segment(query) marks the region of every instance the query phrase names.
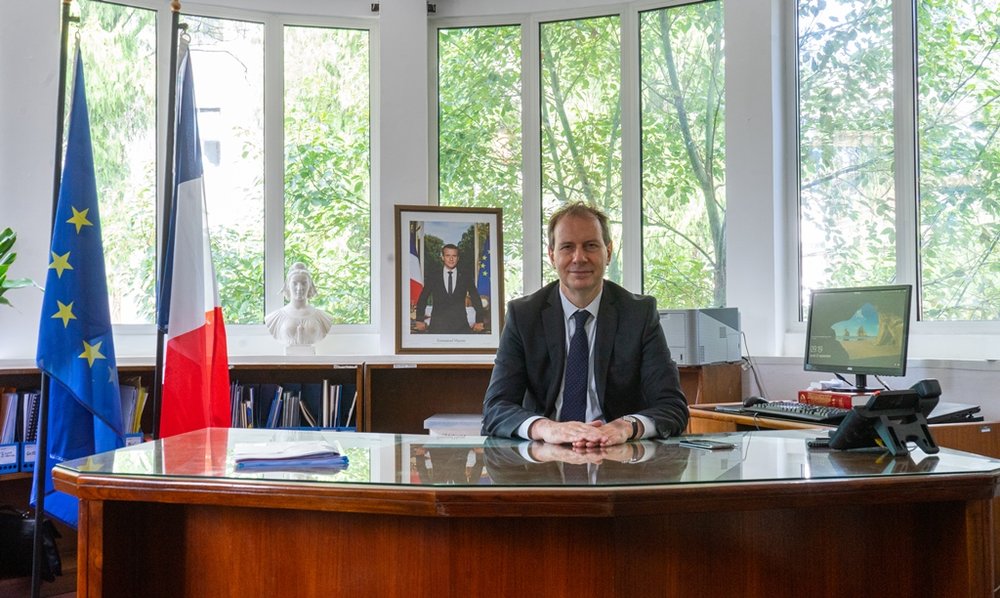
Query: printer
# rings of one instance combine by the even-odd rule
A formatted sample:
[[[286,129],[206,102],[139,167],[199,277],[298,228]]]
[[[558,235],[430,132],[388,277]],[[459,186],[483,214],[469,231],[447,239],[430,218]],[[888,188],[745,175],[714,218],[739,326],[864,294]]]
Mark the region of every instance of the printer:
[[[738,362],[742,360],[740,337],[740,321],[738,308],[702,308],[700,309],[674,309],[658,310],[660,323],[672,356],[678,365],[695,365],[725,362]]]

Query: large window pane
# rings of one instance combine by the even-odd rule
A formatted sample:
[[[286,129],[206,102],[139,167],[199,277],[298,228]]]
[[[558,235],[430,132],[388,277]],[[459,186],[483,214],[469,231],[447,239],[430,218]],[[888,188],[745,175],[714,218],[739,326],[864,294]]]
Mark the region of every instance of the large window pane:
[[[223,312],[228,323],[253,324],[263,322],[264,309],[263,286],[264,240],[263,163],[263,24],[212,18],[185,17],[191,39],[191,58],[203,155],[206,200],[213,255]]]
[[[641,84],[643,292],[655,296],[661,308],[725,306],[725,208],[724,55],[722,1],[713,1],[640,13]]]
[[[613,281],[621,282],[621,220],[622,216],[620,64],[620,20],[618,16],[593,18],[540,24],[541,66],[541,159],[543,223],[553,211],[566,202],[581,200],[600,207],[607,213],[612,224],[613,254],[606,276]],[[556,278],[545,251],[543,279],[548,280]],[[547,238],[543,238],[543,247],[547,249]],[[543,224],[543,237],[547,227]]]
[[[798,9],[799,115],[801,285],[803,303],[812,288],[888,283],[896,278],[893,119],[892,25],[891,0],[799,0]]]
[[[439,203],[444,206],[499,207],[503,208],[504,282],[506,298],[518,297],[523,291],[523,244],[521,148],[521,35],[519,26],[443,29],[438,32],[439,176]]]
[[[337,324],[362,324],[370,322],[371,283],[370,210],[369,39],[368,31],[286,26],[284,32],[285,179],[284,183],[285,267],[297,262],[304,262],[312,273],[319,293],[313,303],[330,313]]]
[[[997,134],[1000,123],[1000,107],[997,103],[1000,86],[1000,57],[997,39],[1000,31],[1000,5],[997,1],[957,0],[921,0],[918,4],[920,187],[920,234],[923,319],[1000,320],[1000,149]]]
[[[85,64],[87,93],[108,285],[111,319],[116,324],[152,323],[155,306],[154,298],[156,227],[156,58],[155,47],[156,17],[153,11],[83,0],[80,4],[80,40]]]

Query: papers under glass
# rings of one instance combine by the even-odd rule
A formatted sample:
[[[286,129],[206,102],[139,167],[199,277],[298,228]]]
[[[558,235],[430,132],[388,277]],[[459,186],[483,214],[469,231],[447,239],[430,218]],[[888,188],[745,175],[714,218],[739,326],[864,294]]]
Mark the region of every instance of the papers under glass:
[[[234,443],[232,453],[236,471],[270,470],[279,471],[336,471],[346,469],[350,462],[338,443],[325,440],[301,440],[301,441]]]

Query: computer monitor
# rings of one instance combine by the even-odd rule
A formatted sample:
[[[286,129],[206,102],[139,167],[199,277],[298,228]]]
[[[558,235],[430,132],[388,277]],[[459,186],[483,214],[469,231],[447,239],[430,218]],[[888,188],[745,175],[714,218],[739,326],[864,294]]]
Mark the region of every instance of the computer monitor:
[[[812,291],[807,326],[804,370],[854,375],[856,391],[867,391],[867,375],[905,376],[912,288],[909,284],[888,286],[826,289]]]

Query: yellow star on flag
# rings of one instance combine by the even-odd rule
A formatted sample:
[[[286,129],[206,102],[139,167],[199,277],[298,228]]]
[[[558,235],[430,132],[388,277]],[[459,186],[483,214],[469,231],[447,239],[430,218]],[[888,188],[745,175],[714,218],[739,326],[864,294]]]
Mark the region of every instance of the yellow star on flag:
[[[72,270],[73,268],[69,263],[70,251],[61,256],[56,254],[55,252],[51,252],[52,257],[52,261],[50,264],[49,269],[56,269],[58,278],[60,278],[64,270]]]
[[[97,341],[94,345],[90,345],[87,341],[83,341],[84,351],[77,357],[82,358],[86,358],[90,367],[92,367],[95,360],[105,358],[105,356],[99,352],[101,346],[103,341]]]
[[[58,318],[63,320],[64,328],[68,326],[68,321],[72,319],[77,319],[75,315],[72,313],[73,305],[73,301],[68,305],[64,304],[60,301],[57,300],[58,308],[58,312],[51,316],[53,318]]]
[[[89,211],[89,208],[85,208],[82,212],[77,210],[75,207],[71,206],[73,216],[67,220],[67,223],[71,223],[75,225],[77,234],[78,234],[83,226],[94,226],[86,217]]]

